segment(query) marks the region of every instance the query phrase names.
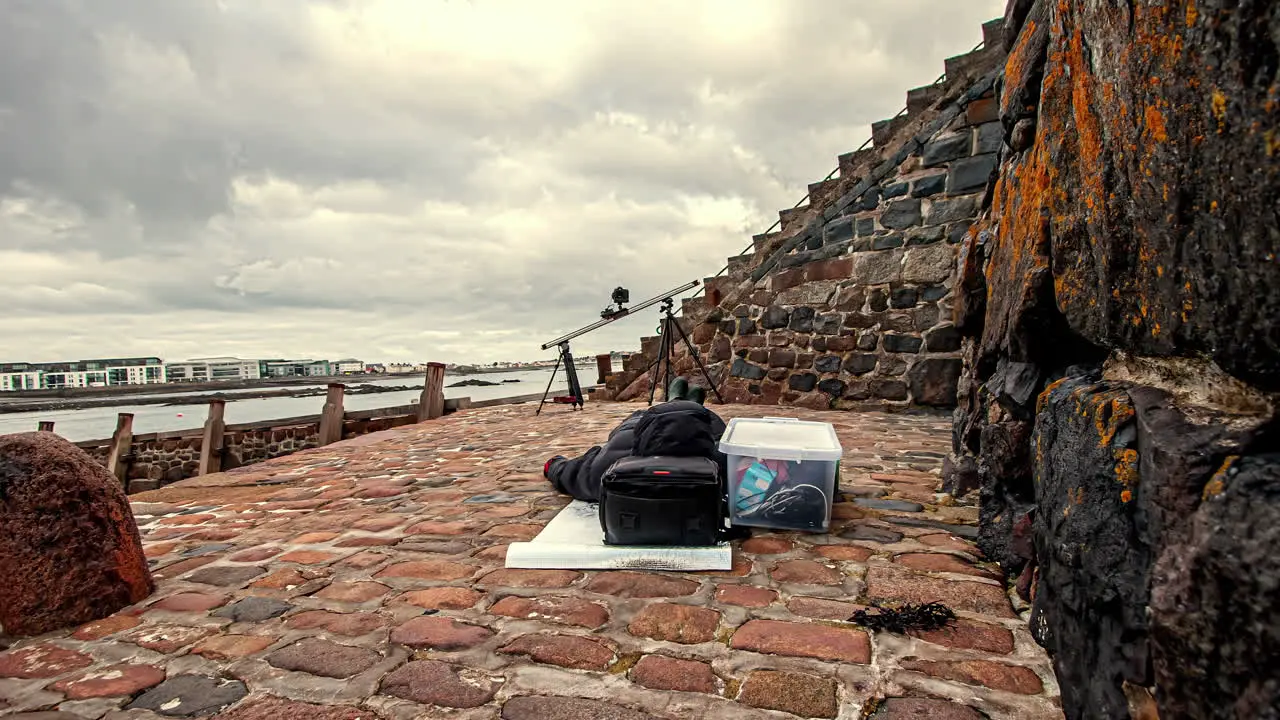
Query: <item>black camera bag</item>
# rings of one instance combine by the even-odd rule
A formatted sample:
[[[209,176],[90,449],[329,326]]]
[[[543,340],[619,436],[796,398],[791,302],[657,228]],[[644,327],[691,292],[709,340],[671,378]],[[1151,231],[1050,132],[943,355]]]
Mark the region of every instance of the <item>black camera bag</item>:
[[[724,539],[725,497],[717,463],[705,457],[648,456],[623,458],[614,463],[603,476],[599,507],[599,516],[607,545],[695,546],[712,546]]]

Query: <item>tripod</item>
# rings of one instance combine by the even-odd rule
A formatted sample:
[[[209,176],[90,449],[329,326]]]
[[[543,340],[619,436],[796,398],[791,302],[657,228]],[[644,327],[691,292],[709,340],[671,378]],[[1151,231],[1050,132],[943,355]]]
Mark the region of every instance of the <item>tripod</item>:
[[[535,415],[539,415],[542,408],[545,403],[560,366],[563,362],[569,383],[569,395],[555,398],[554,402],[565,402],[571,404],[574,409],[581,409],[584,405],[584,396],[578,379],[575,362],[572,356],[568,341],[559,343],[559,355],[552,374]]]
[[[657,359],[652,367],[651,384],[649,399],[649,405],[653,404],[659,378],[662,377],[664,396],[668,393],[672,376],[672,356],[676,348],[676,334],[681,338],[720,403],[724,405],[724,400],[701,360],[696,349],[672,313],[673,300],[670,296],[662,301],[660,311],[662,315],[660,335],[661,341]]]

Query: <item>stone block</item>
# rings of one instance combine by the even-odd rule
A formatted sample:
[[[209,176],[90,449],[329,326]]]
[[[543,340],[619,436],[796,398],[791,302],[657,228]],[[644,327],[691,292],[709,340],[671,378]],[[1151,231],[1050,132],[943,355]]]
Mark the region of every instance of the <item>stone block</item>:
[[[910,248],[906,250],[899,277],[906,282],[926,284],[926,283],[942,283],[955,273],[956,260],[954,248],[947,244],[936,244]]]
[[[902,197],[908,194],[910,190],[910,183],[906,181],[900,181],[882,187],[882,197],[887,200]]]
[[[668,691],[712,693],[716,693],[716,679],[709,664],[702,662],[672,658],[661,655],[646,655],[632,668],[630,676],[633,682],[652,689]]]
[[[787,349],[776,349],[769,352],[768,362],[771,368],[789,368],[794,366],[796,357],[795,351]]]
[[[923,342],[921,338],[907,335],[902,335],[894,333],[888,333],[884,335],[884,348],[887,352],[902,353],[915,353],[919,352]]]
[[[997,153],[1000,149],[1003,142],[1003,129],[1001,123],[997,122],[989,122],[978,127],[978,134],[976,148],[976,154]]]
[[[977,99],[969,103],[965,110],[966,123],[970,125],[981,125],[985,123],[993,123],[999,120],[999,104],[994,97]]]
[[[537,662],[573,669],[602,671],[606,669],[615,657],[612,649],[601,642],[583,637],[570,635],[534,634],[519,636],[498,649],[497,653],[504,654],[524,655]]]
[[[917,197],[889,202],[880,217],[880,223],[883,227],[896,230],[904,229],[919,224],[922,218],[921,203]]]
[[[0,616],[0,624],[8,635],[35,635],[100,619],[147,597],[155,590],[137,527],[121,483],[83,450],[51,432],[0,435],[0,518],[6,518],[0,538]]]
[[[823,373],[834,373],[839,371],[841,366],[841,357],[837,355],[825,355],[814,358],[813,368],[816,372]]]
[[[937,324],[940,316],[939,308],[935,305],[924,305],[919,307],[915,310],[912,328],[918,332],[922,332],[931,328]]]
[[[844,394],[846,387],[845,381],[834,378],[819,381],[817,389],[821,392],[825,393],[835,398],[841,397]]]
[[[789,381],[789,389],[801,392],[810,392],[816,387],[818,379],[816,375],[812,373],[798,373],[790,376]]]
[[[833,353],[849,351],[855,348],[856,342],[853,336],[842,335],[841,336],[833,337],[827,339],[827,351]]]
[[[961,336],[955,325],[947,324],[928,331],[925,335],[925,349],[929,352],[954,352],[959,350],[961,345]]]
[[[856,353],[848,356],[842,366],[844,372],[856,375],[861,375],[869,373],[875,370],[880,359],[875,354]]]
[[[886,400],[890,400],[899,401],[908,399],[908,388],[905,382],[897,380],[872,379],[868,384],[868,390],[874,397]]]
[[[954,244],[958,244],[964,241],[972,226],[972,221],[968,220],[957,221],[946,226],[946,239],[948,243]]]
[[[752,349],[747,354],[746,359],[751,362],[764,364],[768,362],[769,352],[767,349]]]
[[[867,720],[919,720],[925,718],[932,720],[985,720],[990,717],[970,707],[946,700],[927,698],[896,697],[887,699]]]
[[[918,296],[916,288],[912,287],[899,287],[891,291],[890,296],[890,306],[896,309],[901,309],[913,307],[917,304]]]
[[[836,218],[827,223],[823,229],[823,239],[825,244],[833,244],[851,239],[855,237],[854,228],[854,218],[850,216]]]
[[[855,220],[855,232],[857,237],[864,237],[872,235],[875,231],[876,227],[876,221],[874,217],[862,217]]]
[[[971,220],[978,214],[980,195],[970,195],[951,198],[934,200],[931,205],[924,224],[929,225],[940,225],[965,220]]]
[[[881,194],[879,188],[873,186],[869,189],[851,205],[852,212],[860,212],[873,211],[879,206]]]
[[[687,644],[699,644],[714,641],[720,618],[720,613],[710,609],[681,604],[653,603],[641,610],[628,626],[628,632],[633,635],[657,640]]]
[[[801,306],[793,309],[790,316],[789,329],[793,331],[807,333],[813,331],[813,322],[816,312],[813,307]],[[831,293],[826,293],[828,298]]]
[[[429,706],[466,709],[478,707],[487,703],[494,697],[500,685],[484,673],[471,669],[429,659],[411,661],[385,676],[381,684],[381,693]],[[274,716],[275,720],[287,720],[287,717]],[[298,714],[298,718],[311,717]]]
[[[906,245],[909,247],[932,244],[942,241],[946,235],[946,228],[943,226],[932,226],[917,229],[908,233]]]
[[[947,175],[946,190],[948,194],[960,194],[981,189],[986,186],[996,166],[997,156],[993,153],[980,155],[955,161],[949,166]]]
[[[911,196],[915,198],[923,198],[938,194],[944,190],[946,186],[947,173],[937,173],[930,175],[918,178],[911,182]]]
[[[972,140],[972,132],[966,129],[938,137],[925,144],[921,154],[923,167],[933,167],[970,155]]]
[[[914,403],[942,407],[955,407],[958,383],[962,367],[962,361],[957,358],[926,358],[916,362],[909,371],[912,399]]]
[[[905,238],[903,234],[899,233],[878,236],[871,238],[871,250],[880,250],[891,249],[901,247],[905,244]]]
[[[851,275],[853,264],[852,257],[834,258],[812,263],[806,267],[806,279],[811,283],[817,281],[832,281],[846,279]]]
[[[867,299],[868,307],[872,312],[882,312],[888,309],[888,295],[884,289],[878,288],[872,290]]]
[[[734,649],[787,656],[866,664],[870,661],[870,644],[865,632],[853,628],[835,627],[806,623],[799,623],[769,620],[751,620],[736,631],[731,640],[730,647]]]
[[[746,705],[767,710],[780,711],[807,718],[835,718],[838,706],[837,695],[837,684],[834,679],[800,673],[768,670],[754,670],[744,682],[738,701]]]
[[[787,309],[780,306],[774,305],[766,309],[761,317],[760,322],[761,327],[768,329],[778,329],[787,327],[790,320],[790,313]]]
[[[876,285],[892,283],[902,279],[903,272],[902,261],[902,250],[894,250],[874,251],[856,254],[854,260],[853,279],[863,285]]]
[[[838,313],[823,313],[815,317],[813,321],[813,332],[823,335],[833,335],[838,334],[842,319],[842,316]]]
[[[879,334],[871,331],[866,331],[858,334],[856,348],[863,351],[871,351],[875,350],[879,342]]]

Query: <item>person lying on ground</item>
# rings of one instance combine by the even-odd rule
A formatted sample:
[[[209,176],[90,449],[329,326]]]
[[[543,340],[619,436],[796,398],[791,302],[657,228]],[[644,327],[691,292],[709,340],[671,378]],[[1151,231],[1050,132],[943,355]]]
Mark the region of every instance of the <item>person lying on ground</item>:
[[[603,446],[594,446],[577,458],[553,457],[544,464],[544,475],[557,491],[579,500],[598,503],[603,476],[618,459],[632,456],[705,457],[717,462],[722,478],[726,474],[727,458],[718,450],[718,443],[726,428],[724,421],[715,413],[703,406],[705,390],[698,387],[690,388],[686,380],[677,377],[668,393],[668,401],[633,413],[612,431]]]

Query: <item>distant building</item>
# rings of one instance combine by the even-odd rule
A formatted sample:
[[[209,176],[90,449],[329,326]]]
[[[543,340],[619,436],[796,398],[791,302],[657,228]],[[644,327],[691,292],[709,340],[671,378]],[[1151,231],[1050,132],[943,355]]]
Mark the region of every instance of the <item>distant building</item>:
[[[273,378],[286,377],[321,377],[333,375],[332,363],[327,360],[312,360],[308,359],[294,360],[260,360],[260,376]]]
[[[390,363],[386,365],[386,373],[393,375],[407,375],[417,372],[417,366],[409,363]]]
[[[375,363],[373,364],[369,364],[365,366],[365,372],[369,374],[386,374],[386,367],[382,364]]]
[[[336,374],[342,375],[347,374],[360,374],[365,372],[365,364],[360,360],[352,358],[348,358],[338,360],[334,363]]]
[[[194,358],[185,362],[165,363],[165,373],[169,382],[241,381],[262,378],[262,368],[259,360],[247,360],[233,357]]]
[[[162,383],[166,381],[162,360],[154,357],[138,358],[97,359],[58,363],[12,363],[0,364],[0,391],[6,391],[138,385]]]

